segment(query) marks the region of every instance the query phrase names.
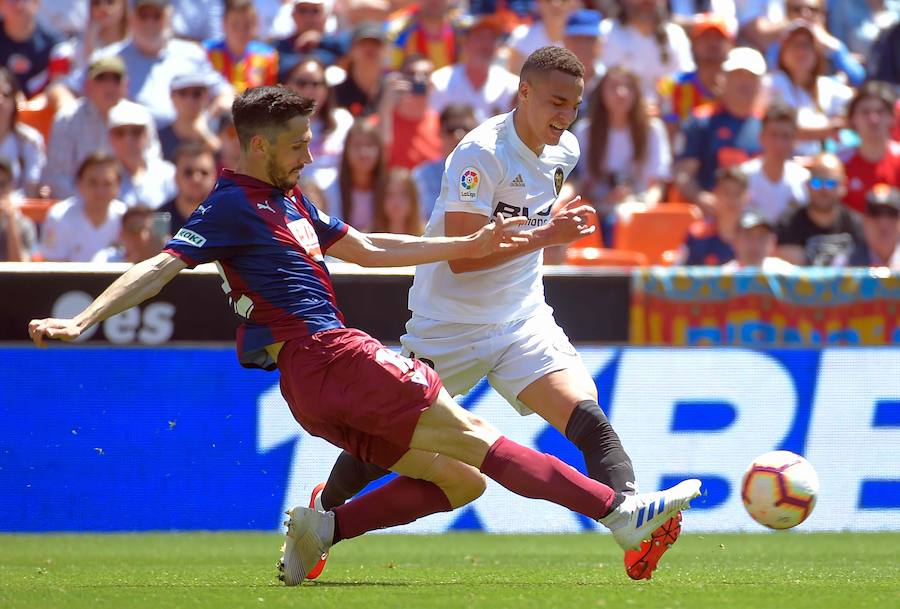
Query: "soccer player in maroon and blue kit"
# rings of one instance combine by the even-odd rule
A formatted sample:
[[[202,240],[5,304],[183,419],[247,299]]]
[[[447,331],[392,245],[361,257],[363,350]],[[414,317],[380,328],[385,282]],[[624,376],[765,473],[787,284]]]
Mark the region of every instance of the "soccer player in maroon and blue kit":
[[[215,260],[232,306],[243,322],[236,341],[242,365],[281,371],[281,390],[296,420],[310,433],[324,438],[365,462],[391,469],[401,476],[376,490],[326,513],[300,507],[291,509],[281,567],[286,585],[298,585],[332,544],[373,530],[404,524],[433,513],[455,509],[477,498],[485,489],[485,475],[519,495],[551,501],[604,523],[622,548],[634,549],[657,527],[699,495],[700,481],[691,479],[662,492],[626,496],[584,476],[560,460],[515,443],[454,402],[433,370],[419,361],[400,357],[361,331],[345,327],[323,258],[324,253],[365,266],[397,266],[485,256],[500,250],[528,246],[530,234],[519,227],[522,219],[498,219],[469,236],[430,238],[381,234],[365,235],[317,210],[295,185],[301,168],[311,162],[309,119],[315,104],[283,87],[250,88],[233,102],[234,123],[241,143],[241,157],[236,171],[223,171],[214,191],[158,256],[133,266],[74,319],[32,319],[28,333],[39,347],[48,339],[74,340],[93,325],[158,293],[182,269]],[[573,213],[559,220],[574,238],[590,228],[585,219]]]

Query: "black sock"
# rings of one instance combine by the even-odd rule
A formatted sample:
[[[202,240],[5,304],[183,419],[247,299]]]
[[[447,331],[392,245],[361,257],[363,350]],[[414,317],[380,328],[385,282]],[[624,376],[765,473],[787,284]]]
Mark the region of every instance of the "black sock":
[[[322,505],[326,511],[331,510],[338,506],[343,504],[362,490],[369,483],[380,478],[389,473],[389,471],[376,465],[363,462],[344,450],[337,459],[321,494]]]
[[[613,429],[598,403],[592,400],[587,400],[579,403],[571,415],[566,427],[566,435],[583,453],[587,471],[589,477],[610,487],[619,493],[634,493],[635,474],[632,463],[624,449],[618,436]]]

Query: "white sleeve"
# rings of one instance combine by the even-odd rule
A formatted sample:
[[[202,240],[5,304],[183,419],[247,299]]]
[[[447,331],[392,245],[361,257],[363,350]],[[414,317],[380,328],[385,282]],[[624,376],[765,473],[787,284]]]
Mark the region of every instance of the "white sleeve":
[[[69,248],[65,238],[67,233],[60,222],[60,218],[55,214],[52,207],[42,226],[42,234],[40,243],[38,249],[46,261],[68,261],[69,255]]]
[[[471,141],[460,145],[451,155],[446,168],[448,187],[445,195],[444,208],[446,212],[460,212],[473,213],[490,217],[493,211],[493,196],[497,184],[502,183],[503,177],[502,165],[493,152],[477,142]]]
[[[678,70],[682,72],[688,72],[694,70],[695,66],[690,41],[683,28],[679,25],[673,23],[667,28],[670,47],[673,51],[674,60]]]
[[[22,147],[22,155],[24,166],[22,169],[22,182],[23,186],[27,184],[36,184],[40,183],[42,174],[47,162],[42,136],[37,132],[30,129],[23,125],[18,125],[20,136],[19,140]]]

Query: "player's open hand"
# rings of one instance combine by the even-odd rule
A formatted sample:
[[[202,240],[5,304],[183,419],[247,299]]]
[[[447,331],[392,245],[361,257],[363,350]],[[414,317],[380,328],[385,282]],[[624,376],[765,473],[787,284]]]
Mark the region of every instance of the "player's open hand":
[[[498,213],[492,222],[488,224],[474,234],[472,258],[476,258],[486,256],[498,251],[519,247],[528,243],[532,237],[528,234],[519,232],[518,229],[527,222],[528,218],[520,216],[509,218],[505,218],[502,214]]]
[[[547,226],[547,230],[551,233],[553,243],[557,245],[566,245],[579,238],[593,233],[596,229],[596,225],[591,223],[591,216],[596,214],[595,210],[590,204],[582,203],[580,194],[557,208]]]
[[[32,320],[29,324],[28,330],[30,338],[39,347],[45,347],[45,339],[61,340],[66,341],[73,341],[81,335],[82,330],[74,319],[44,318],[46,319]]]

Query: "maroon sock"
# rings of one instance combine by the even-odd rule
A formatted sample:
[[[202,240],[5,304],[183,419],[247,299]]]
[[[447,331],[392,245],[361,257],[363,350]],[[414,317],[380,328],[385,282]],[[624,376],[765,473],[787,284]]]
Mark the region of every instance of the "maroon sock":
[[[406,524],[433,513],[451,511],[452,507],[445,493],[436,485],[431,482],[403,477],[399,477],[382,486],[334,509],[335,519],[335,534],[333,543],[361,535],[369,531]]]
[[[534,451],[502,436],[490,448],[480,468],[481,472],[518,495],[550,501],[596,520],[608,514],[614,505],[616,494],[610,487],[586,477],[567,464],[550,455]]]

